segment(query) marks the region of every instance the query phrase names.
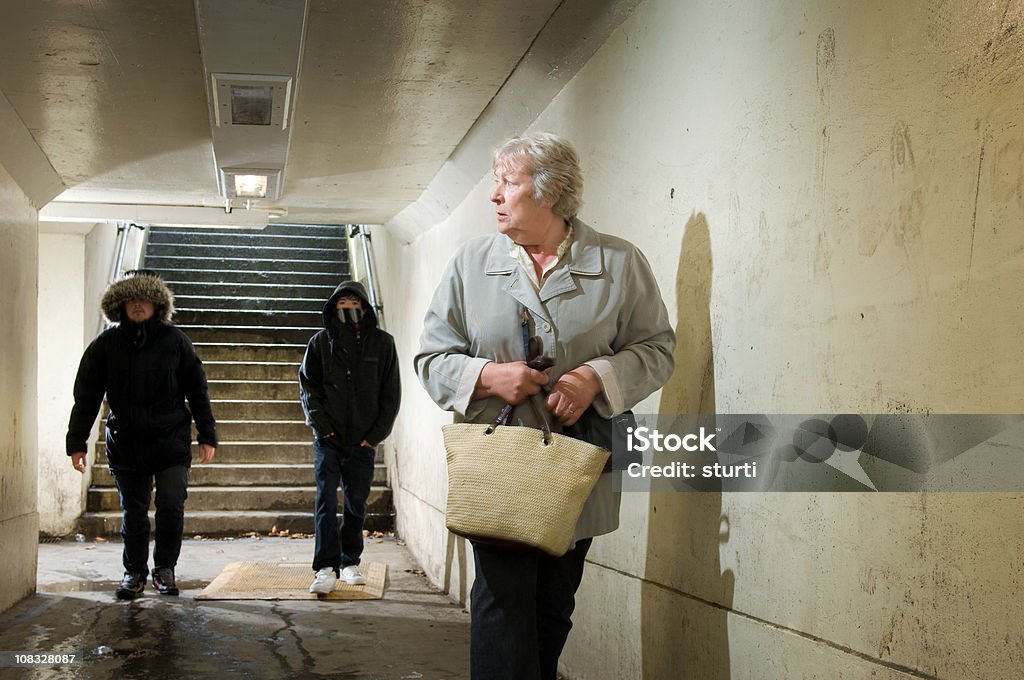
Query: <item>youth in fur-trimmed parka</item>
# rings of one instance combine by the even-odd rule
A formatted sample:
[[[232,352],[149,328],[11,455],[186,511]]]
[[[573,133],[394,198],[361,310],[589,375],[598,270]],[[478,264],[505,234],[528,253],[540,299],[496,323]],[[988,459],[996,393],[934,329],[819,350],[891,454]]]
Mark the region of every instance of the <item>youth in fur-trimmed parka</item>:
[[[101,307],[107,319],[116,325],[100,333],[84,352],[74,386],[75,403],[71,413],[66,441],[67,454],[86,452],[89,435],[106,393],[109,408],[105,434],[108,463],[112,471],[156,472],[174,465],[191,465],[191,421],[195,420],[200,444],[217,445],[216,427],[208,394],[205,372],[189,338],[169,321],[174,312],[172,292],[155,273],[143,271],[126,273],[125,278],[111,285],[101,299]],[[139,324],[130,320],[126,312],[126,304],[134,299],[153,303],[154,311],[151,317]]]

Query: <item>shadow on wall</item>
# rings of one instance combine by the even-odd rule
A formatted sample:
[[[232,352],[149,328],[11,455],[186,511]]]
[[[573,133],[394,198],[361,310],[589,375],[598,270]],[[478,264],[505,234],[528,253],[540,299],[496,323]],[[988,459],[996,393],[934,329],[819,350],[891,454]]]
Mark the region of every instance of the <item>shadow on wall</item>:
[[[450,595],[457,597],[457,602],[464,606],[468,605],[468,592],[467,581],[468,577],[467,564],[467,551],[469,547],[465,538],[456,535],[446,530],[445,567],[441,585],[442,589]],[[457,572],[454,563],[457,557]]]
[[[643,677],[652,680],[667,678],[730,678],[730,668],[727,617],[733,601],[733,572],[720,572],[719,545],[728,540],[728,518],[722,515],[721,493],[713,491],[691,492],[650,493],[646,568],[641,597],[641,633]],[[659,413],[665,415],[716,412],[710,300],[712,275],[712,253],[709,227],[703,213],[694,213],[686,224],[677,270],[676,291],[678,325],[674,375],[663,389]]]

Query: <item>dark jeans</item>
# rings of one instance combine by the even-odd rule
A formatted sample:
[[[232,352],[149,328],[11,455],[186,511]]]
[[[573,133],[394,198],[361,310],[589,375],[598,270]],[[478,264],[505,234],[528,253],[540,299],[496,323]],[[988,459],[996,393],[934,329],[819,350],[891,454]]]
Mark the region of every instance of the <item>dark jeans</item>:
[[[340,446],[328,440],[316,439],[314,443],[314,458],[317,489],[315,508],[315,549],[312,567],[314,571],[327,567],[333,567],[336,571],[347,566],[359,564],[363,548],[363,531],[367,502],[374,473],[375,450],[357,446]],[[339,527],[337,512],[337,490],[340,484],[344,497],[343,519]]]
[[[155,473],[147,473],[120,471],[114,474],[122,509],[121,535],[123,542],[123,564],[126,572],[148,575],[148,565],[150,526],[148,513],[154,482],[156,487],[154,566],[175,568],[180,553],[184,515],[184,504],[187,497],[188,468],[184,466],[173,466]]]
[[[475,680],[556,680],[558,660],[572,626],[571,618],[575,605],[575,593],[581,582],[585,558],[593,539],[578,541],[574,548],[560,558],[554,558],[537,551],[513,551],[489,548],[484,545],[473,543],[476,574],[471,596],[471,677]]]

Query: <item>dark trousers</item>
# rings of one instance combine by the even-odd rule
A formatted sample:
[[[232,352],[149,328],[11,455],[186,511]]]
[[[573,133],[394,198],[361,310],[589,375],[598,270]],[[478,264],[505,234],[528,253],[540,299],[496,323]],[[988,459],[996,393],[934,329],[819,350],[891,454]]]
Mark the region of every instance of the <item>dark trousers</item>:
[[[315,439],[314,444],[314,458],[317,489],[315,508],[315,548],[312,566],[314,571],[330,566],[336,571],[347,566],[359,564],[363,548],[363,531],[367,502],[373,480],[375,451],[371,448],[337,445],[329,440]],[[343,491],[343,516],[340,526],[337,515],[337,491],[340,484]]]
[[[556,680],[558,660],[572,626],[571,618],[575,605],[575,593],[581,582],[585,558],[593,539],[578,541],[574,548],[560,558],[554,558],[537,551],[513,551],[489,548],[484,545],[473,543],[476,574],[471,595],[471,676],[474,680]]]
[[[184,466],[173,466],[155,473],[119,471],[114,474],[122,509],[121,535],[123,542],[123,565],[126,572],[147,575],[149,571],[148,566],[150,527],[148,513],[154,482],[156,487],[154,566],[175,568],[180,553],[184,515],[184,504],[187,497],[188,468]]]

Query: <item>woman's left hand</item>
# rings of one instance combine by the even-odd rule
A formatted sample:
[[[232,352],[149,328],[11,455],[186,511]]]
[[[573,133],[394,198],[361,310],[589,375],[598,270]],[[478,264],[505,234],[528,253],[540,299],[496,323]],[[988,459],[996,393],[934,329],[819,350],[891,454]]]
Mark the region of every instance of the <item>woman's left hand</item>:
[[[588,365],[582,365],[560,376],[551,389],[546,401],[546,406],[563,426],[570,426],[576,423],[593,401],[602,392],[602,386],[596,371]]]

